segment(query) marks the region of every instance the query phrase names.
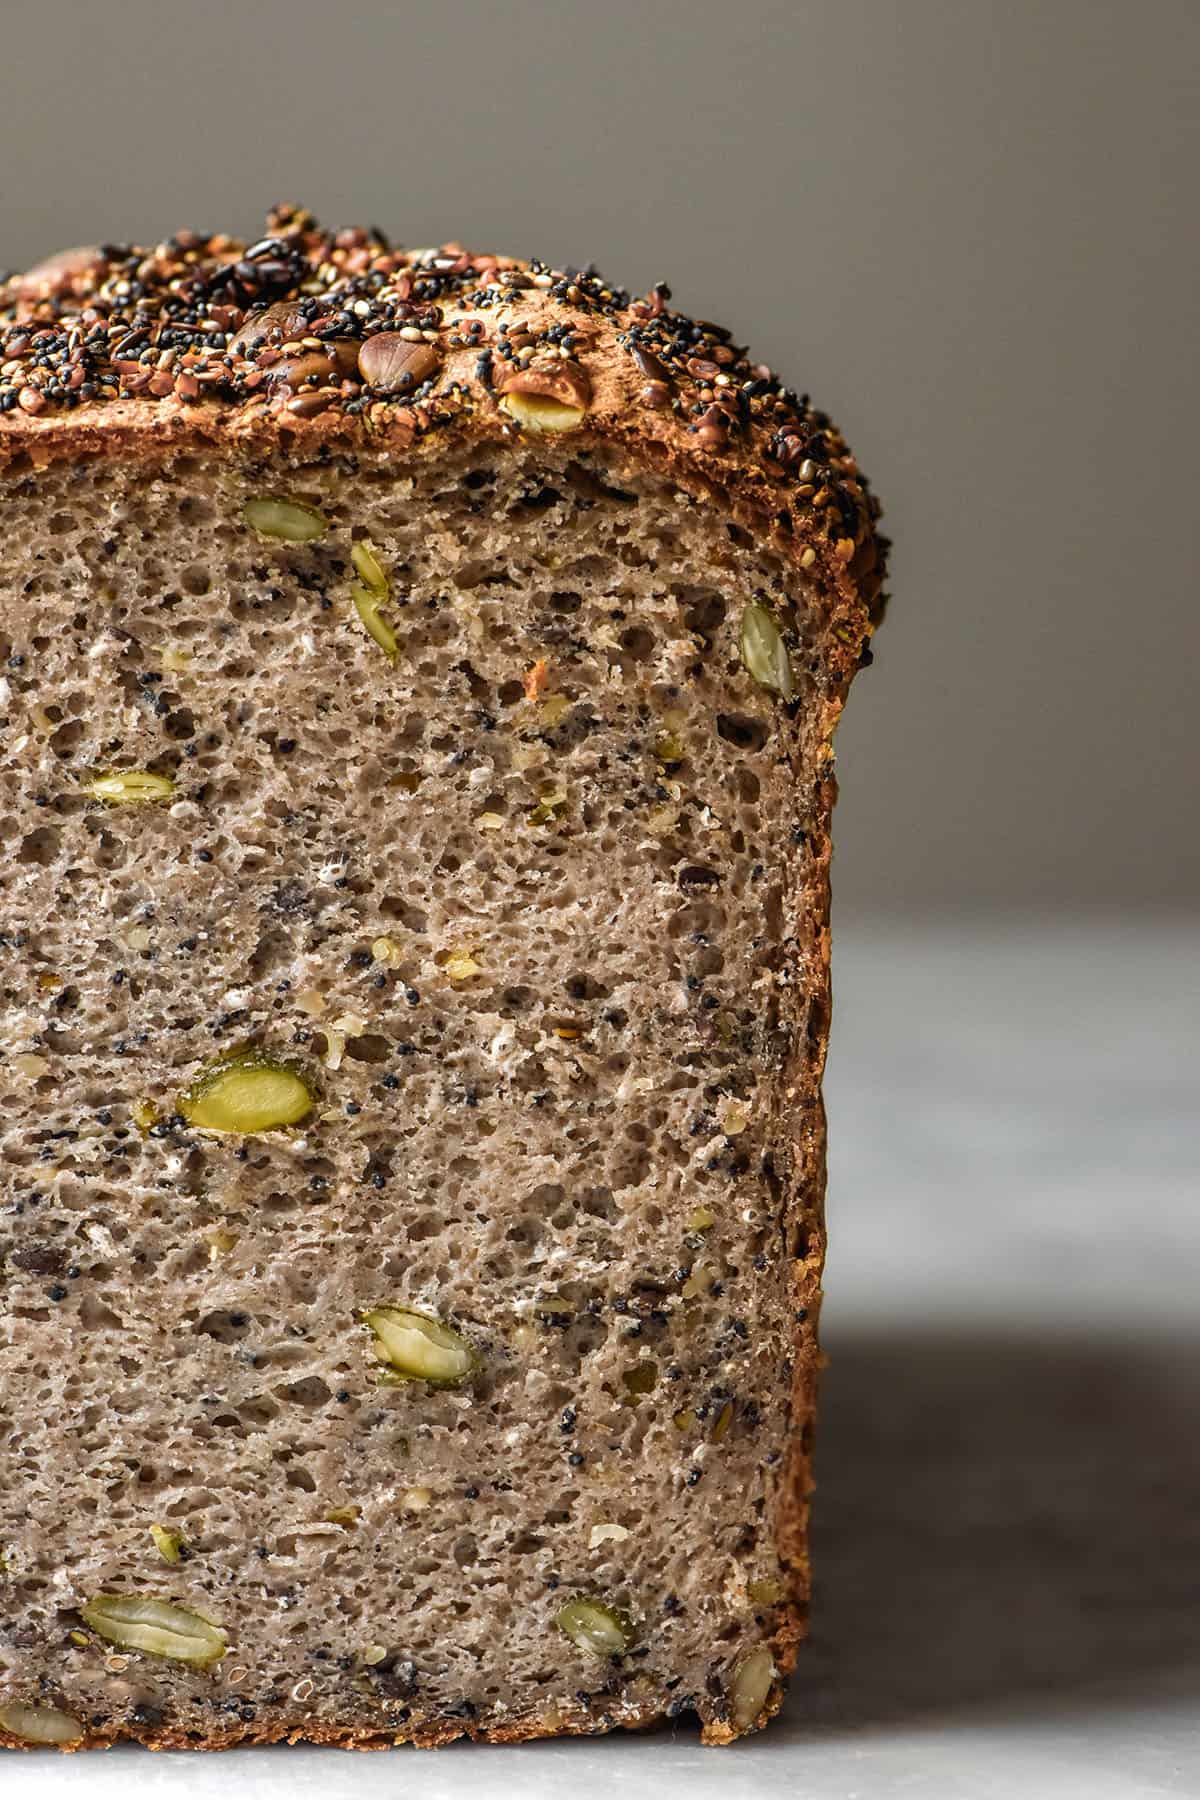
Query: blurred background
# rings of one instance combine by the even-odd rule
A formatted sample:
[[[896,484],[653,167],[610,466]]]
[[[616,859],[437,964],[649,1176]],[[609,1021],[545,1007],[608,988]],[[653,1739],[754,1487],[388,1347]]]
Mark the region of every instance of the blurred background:
[[[836,894],[841,916],[958,910],[1192,908],[1200,901],[1195,684],[1200,662],[1200,560],[1190,518],[1200,461],[1196,451],[1200,13],[1195,0],[1153,0],[1132,11],[1109,0],[839,0],[468,1],[452,6],[329,0],[118,0],[110,6],[43,0],[3,10],[4,103],[0,119],[0,267],[16,268],[75,241],[151,241],[184,224],[256,234],[271,201],[296,199],[332,223],[376,222],[410,245],[447,239],[585,264],[640,292],[665,277],[682,307],[726,322],[841,423],[883,498],[895,546],[892,616],[843,726]]]
[[[665,277],[681,307],[727,323],[841,423],[883,498],[894,547],[892,610],[839,733],[840,804],[835,865],[836,1019],[830,1066],[832,1252],[824,1324],[830,1359],[819,1466],[815,1629],[784,1724],[721,1764],[725,1800],[790,1782],[812,1796],[1136,1796],[1200,1793],[1200,1385],[1200,1108],[1200,897],[1197,502],[1200,12],[1197,0],[838,0],[462,0],[456,5],[317,0],[39,0],[0,17],[0,266],[18,267],[79,241],[152,241],[185,224],[257,235],[269,203],[294,199],[333,223],[374,222],[414,246],[448,239],[599,268],[636,292]],[[674,1794],[712,1767],[673,1750],[669,1766],[638,1744],[529,1747],[502,1765],[526,1794],[645,1789],[648,1768]],[[371,1800],[390,1761],[368,1778],[306,1751],[286,1765],[304,1789]],[[244,1760],[184,1778],[188,1794],[266,1791]],[[477,1792],[478,1763],[449,1751],[438,1758],[437,1796]],[[91,1800],[126,1779],[113,1757],[87,1776]]]

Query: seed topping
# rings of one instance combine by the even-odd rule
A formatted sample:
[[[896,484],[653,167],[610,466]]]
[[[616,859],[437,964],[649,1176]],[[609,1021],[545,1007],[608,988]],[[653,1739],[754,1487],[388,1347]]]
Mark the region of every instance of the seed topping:
[[[521,432],[571,432],[587,421],[601,433],[624,434],[631,425],[691,453],[705,470],[718,458],[741,462],[774,525],[804,567],[821,562],[829,580],[853,586],[878,616],[885,544],[873,532],[879,509],[846,444],[831,422],[714,324],[677,311],[663,283],[638,300],[596,274],[464,250],[460,245],[406,252],[373,228],[325,229],[303,208],[280,206],[257,243],[181,230],[153,246],[94,245],[65,251],[0,284],[0,456],[60,413],[116,400],[216,414],[235,409],[346,437],[345,421],[359,420],[364,439],[386,426],[395,447],[473,410],[502,415]],[[324,522],[256,508],[255,530],[296,543],[322,535]],[[628,355],[590,362],[607,337]],[[599,396],[591,378],[602,366],[606,376]]]

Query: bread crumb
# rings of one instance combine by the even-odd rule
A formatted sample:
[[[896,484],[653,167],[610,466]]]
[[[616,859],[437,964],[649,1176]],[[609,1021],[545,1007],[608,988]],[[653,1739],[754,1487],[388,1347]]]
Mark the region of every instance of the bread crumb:
[[[621,1542],[628,1538],[630,1534],[627,1528],[613,1523],[601,1523],[593,1526],[589,1538],[589,1549],[594,1549],[606,1541]]]
[[[342,1065],[347,1038],[362,1034],[366,1028],[366,1021],[358,1014],[346,1013],[339,1016],[326,1030],[327,1048],[323,1059],[326,1067],[332,1071],[337,1071]]]

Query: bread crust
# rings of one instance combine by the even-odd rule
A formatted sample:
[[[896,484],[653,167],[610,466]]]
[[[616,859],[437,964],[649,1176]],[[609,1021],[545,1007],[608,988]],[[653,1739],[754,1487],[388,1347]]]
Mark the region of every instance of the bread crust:
[[[181,234],[153,251],[76,251],[0,286],[0,425],[0,473],[95,457],[148,463],[206,447],[237,460],[279,453],[300,462],[364,450],[396,461],[398,474],[453,447],[508,440],[535,427],[501,404],[513,393],[551,397],[569,412],[572,446],[608,450],[716,501],[733,524],[768,542],[801,572],[823,611],[825,671],[812,728],[827,757],[813,801],[813,876],[803,892],[798,938],[811,948],[805,979],[811,1019],[790,1067],[786,1095],[796,1121],[796,1175],[783,1197],[797,1329],[790,1448],[773,1524],[781,1558],[794,1580],[771,1646],[780,1673],[790,1672],[806,1628],[809,1587],[807,1531],[818,1360],[815,1329],[824,1247],[825,1122],[820,1093],[829,1024],[829,819],[835,795],[831,742],[848,686],[882,613],[886,542],[877,531],[878,506],[838,430],[712,327],[669,310],[663,288],[635,302],[592,275],[569,275],[508,258],[473,257],[454,244],[435,252],[394,251],[372,232],[321,233],[308,214],[283,207],[268,220],[267,248]],[[409,1723],[389,1732],[247,1725],[197,1740],[180,1731],[128,1727],[90,1731],[69,1750],[133,1738],[150,1748],[205,1748],[299,1740],[367,1750],[405,1742],[434,1746],[464,1736],[494,1742],[657,1725],[666,1714],[639,1706],[603,1718],[529,1715],[500,1724],[450,1719]],[[346,375],[350,352],[387,332],[429,350],[414,366],[437,365],[410,391],[394,391]],[[188,319],[215,324],[199,352],[174,353]],[[707,1723],[704,1742],[727,1742],[741,1733],[731,1722]],[[256,295],[251,274],[263,263],[285,271]],[[319,302],[299,324],[287,313],[309,298]],[[172,281],[196,292],[176,308]],[[778,1684],[757,1723],[780,1705]],[[27,1748],[0,1729],[0,1745]]]
[[[587,395],[577,441],[606,443],[688,488],[717,496],[733,517],[801,568],[828,606],[837,672],[848,681],[882,612],[887,541],[877,532],[878,504],[838,428],[731,341],[726,329],[672,310],[663,286],[636,301],[596,276],[445,245],[435,251],[393,250],[377,232],[321,230],[306,211],[280,206],[268,216],[266,237],[250,248],[222,234],[205,241],[186,231],[150,250],[88,247],[63,253],[0,286],[0,420],[0,467],[104,455],[149,460],[204,444],[241,456],[280,448],[299,458],[365,447],[404,457],[437,454],[447,432],[462,441],[511,438],[523,428],[501,405],[511,391]],[[405,391],[345,374],[364,344],[385,334],[427,350],[435,371]]]

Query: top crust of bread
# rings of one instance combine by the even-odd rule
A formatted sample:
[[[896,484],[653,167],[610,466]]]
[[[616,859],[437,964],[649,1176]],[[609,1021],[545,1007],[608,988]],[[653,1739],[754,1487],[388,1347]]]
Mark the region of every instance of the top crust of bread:
[[[433,250],[394,249],[376,229],[323,230],[305,210],[280,205],[258,244],[183,231],[148,250],[108,245],[67,250],[0,285],[0,469],[101,455],[153,459],[196,443],[247,455],[275,447],[302,458],[365,446],[409,459],[437,453],[447,431],[462,441],[503,438],[535,426],[512,416],[523,395],[544,396],[583,415],[571,428],[581,441],[605,441],[690,488],[714,494],[735,520],[794,560],[825,598],[839,675],[849,681],[882,614],[886,542],[876,530],[879,506],[836,426],[732,342],[726,329],[673,311],[663,285],[635,301],[590,271],[557,271],[539,262],[470,253],[454,242]],[[385,334],[395,367],[380,369],[380,352],[360,363],[363,346]]]

